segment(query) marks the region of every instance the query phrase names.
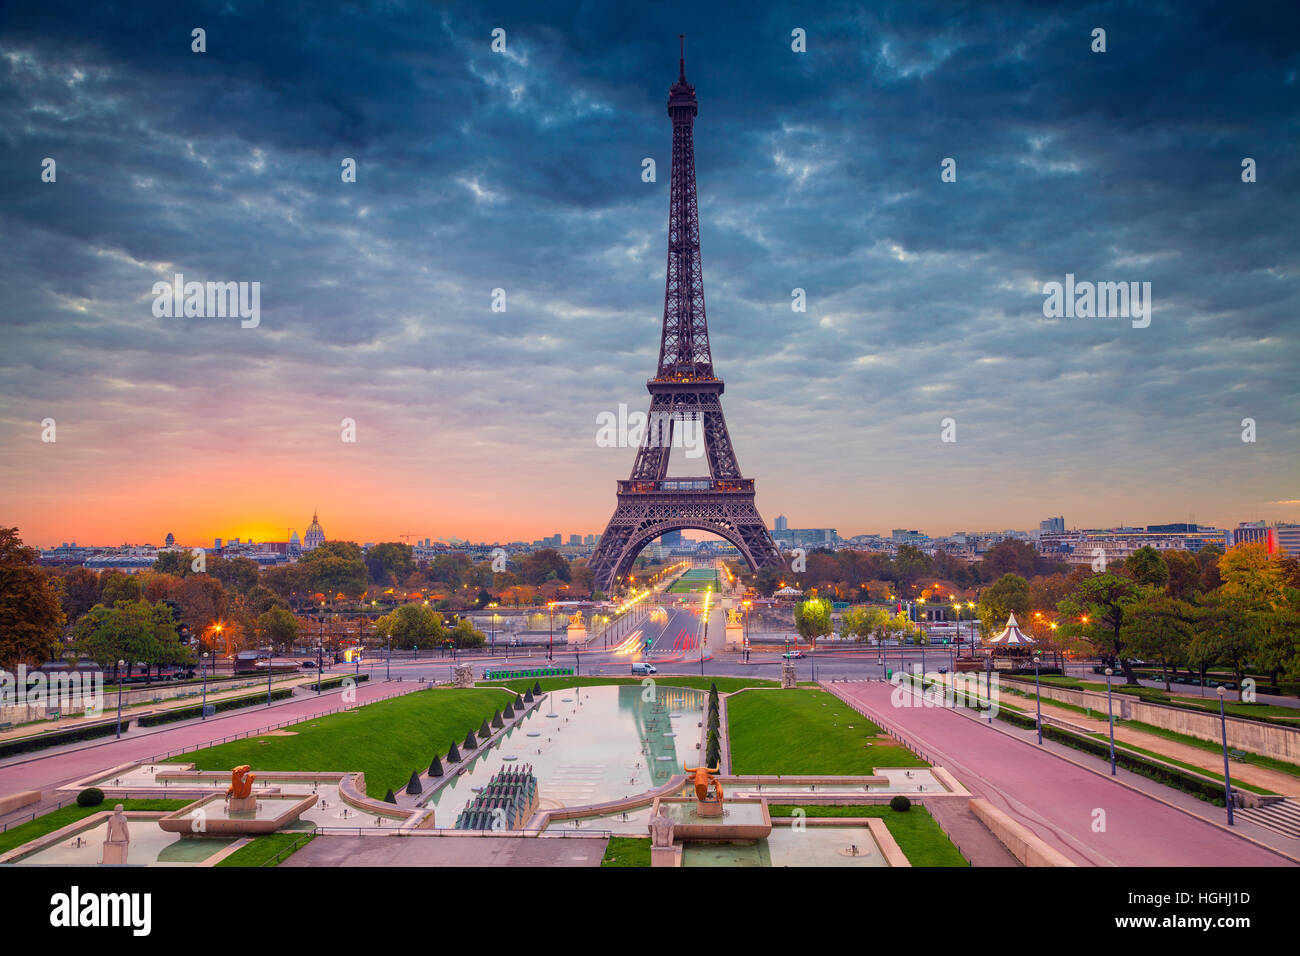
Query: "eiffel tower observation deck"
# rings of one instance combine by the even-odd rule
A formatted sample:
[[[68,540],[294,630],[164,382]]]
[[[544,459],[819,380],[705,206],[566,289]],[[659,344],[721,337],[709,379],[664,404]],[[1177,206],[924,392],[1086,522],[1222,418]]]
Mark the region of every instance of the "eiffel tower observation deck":
[[[616,509],[590,561],[596,588],[609,594],[625,578],[642,548],[666,532],[689,528],[713,533],[734,544],[751,569],[783,566],[783,559],[754,504],[754,481],[741,475],[720,404],[725,383],[714,372],[708,333],[703,284],[694,153],[693,128],[698,109],[695,89],[685,77],[683,44],[678,80],[670,87],[667,108],[673,131],[667,263],[662,333],[657,372],[646,384],[651,397],[648,425],[629,479],[618,482]],[[673,446],[704,449],[709,476],[668,477],[668,462]]]

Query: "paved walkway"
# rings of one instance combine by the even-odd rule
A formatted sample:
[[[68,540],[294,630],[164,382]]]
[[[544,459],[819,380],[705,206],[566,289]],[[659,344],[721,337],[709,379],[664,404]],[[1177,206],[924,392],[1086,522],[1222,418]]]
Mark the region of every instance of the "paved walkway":
[[[826,686],[867,711],[869,718],[898,731],[926,751],[932,760],[950,769],[972,792],[984,797],[1081,865],[1118,866],[1294,866],[1291,861],[1214,825],[1028,743],[947,708],[891,705],[892,685],[879,682],[845,682]],[[1093,830],[1104,812],[1104,832]],[[919,697],[903,697],[919,704]]]
[[[1016,867],[1022,864],[970,809],[968,801],[954,798],[928,800],[925,805],[936,821],[973,867]]]
[[[424,837],[346,836],[324,835],[317,838],[284,860],[280,867],[399,866],[523,867],[559,866],[563,867],[600,866],[608,840],[604,838],[462,837]]]

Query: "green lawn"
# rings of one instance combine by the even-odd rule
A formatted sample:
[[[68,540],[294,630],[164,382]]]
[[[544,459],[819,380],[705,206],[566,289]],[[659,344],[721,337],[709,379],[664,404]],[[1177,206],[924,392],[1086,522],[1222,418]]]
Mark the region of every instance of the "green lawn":
[[[478,731],[482,721],[514,698],[499,688],[450,689],[446,688],[419,691],[342,712],[305,721],[287,728],[293,735],[246,738],[176,757],[174,761],[193,762],[199,770],[229,770],[244,763],[259,771],[363,771],[368,795],[381,799],[390,787],[395,791],[406,785],[413,770],[425,771],[434,755],[445,755],[452,741],[461,744],[468,730]]]
[[[882,730],[832,695],[818,690],[792,689],[755,691],[728,698],[727,708],[732,774],[837,775],[870,775],[876,767],[923,767],[927,764],[901,745],[874,742]]]
[[[0,834],[0,853],[5,853],[32,840],[99,812],[113,810],[120,802],[126,811],[174,811],[195,801],[186,799],[106,799],[101,804],[91,807],[81,807],[75,804],[57,809],[26,823],[8,829]]]
[[[715,682],[720,693],[728,693],[750,687],[778,687],[780,682],[768,680],[725,677],[709,677],[666,675],[650,677],[558,677],[534,679],[524,678],[499,681],[476,682],[478,687],[503,686],[521,694],[539,682],[544,692],[579,686],[642,684],[646,679],[654,680],[657,685],[693,688],[707,691]]]
[[[694,569],[686,572],[667,589],[667,593],[686,593],[703,591],[711,587],[714,593],[718,593],[720,587],[717,572],[709,569]]]
[[[606,848],[601,867],[651,867],[651,843],[649,838],[611,837]]]
[[[808,817],[878,817],[883,819],[889,831],[913,867],[953,867],[968,866],[967,862],[934,820],[925,807],[914,803],[909,811],[898,812],[885,805],[830,806],[811,805],[802,807]],[[769,805],[769,813],[774,818],[791,816],[795,807],[791,805]]]
[[[275,866],[283,860],[272,862],[277,853],[294,848],[291,852],[285,854],[285,859],[314,839],[314,834],[301,831],[283,831],[259,836],[217,863],[216,867],[252,867]]]

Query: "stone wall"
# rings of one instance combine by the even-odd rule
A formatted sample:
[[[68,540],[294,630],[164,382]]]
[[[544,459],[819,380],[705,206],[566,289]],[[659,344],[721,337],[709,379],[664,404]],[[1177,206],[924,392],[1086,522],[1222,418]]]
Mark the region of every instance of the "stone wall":
[[[1216,743],[1222,740],[1220,719],[1217,713],[1199,712],[1167,705],[1144,702],[1129,694],[1111,693],[1116,718],[1136,721]],[[1231,717],[1226,720],[1228,747],[1294,763],[1300,763],[1300,729]],[[1092,709],[1104,718],[1107,713],[1107,696],[1105,692],[1070,689],[1041,684],[1042,698]],[[1032,681],[1002,680],[1017,690],[1033,692],[1034,686]]]

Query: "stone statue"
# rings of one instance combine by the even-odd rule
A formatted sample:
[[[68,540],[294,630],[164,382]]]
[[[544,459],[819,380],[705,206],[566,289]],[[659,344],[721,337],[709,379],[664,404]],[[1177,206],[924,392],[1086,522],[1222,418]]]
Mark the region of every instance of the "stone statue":
[[[649,826],[653,847],[669,847],[673,845],[674,820],[661,808],[649,821]]]
[[[107,833],[103,848],[102,863],[106,865],[126,865],[130,838],[128,821],[124,813],[124,804],[117,804],[107,823]]]

